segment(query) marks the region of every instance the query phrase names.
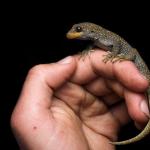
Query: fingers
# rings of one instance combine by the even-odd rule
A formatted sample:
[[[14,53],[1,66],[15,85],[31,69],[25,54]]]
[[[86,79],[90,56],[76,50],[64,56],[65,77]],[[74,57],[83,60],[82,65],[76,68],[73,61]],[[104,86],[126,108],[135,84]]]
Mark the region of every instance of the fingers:
[[[111,62],[105,63],[103,61],[104,57],[102,56],[106,55],[106,52],[99,50],[97,50],[91,53],[90,52],[90,57],[85,57],[85,59],[79,59],[79,56],[76,56],[76,60],[78,64],[77,67],[77,69],[72,79],[73,82],[80,84],[85,84],[91,81],[97,77],[98,76],[105,78],[111,79],[115,79],[119,81],[126,87],[132,90],[139,92],[145,91],[145,90],[148,86],[148,82],[140,73],[132,62],[128,61],[126,61],[119,63],[118,62],[113,64]]]
[[[110,62],[106,63],[102,62],[104,57],[102,56],[106,54],[106,52],[98,50],[94,52],[93,51],[90,55],[90,59],[89,57],[86,57],[83,62],[83,60],[78,60],[78,56],[76,56],[77,61],[78,65],[77,64],[77,69],[72,79],[73,82],[81,84],[85,84],[88,86],[85,86],[89,91],[93,93],[98,95],[98,90],[96,89],[103,89],[104,91],[102,92],[107,92],[106,90],[112,90],[116,93],[121,97],[125,97],[126,102],[129,113],[133,120],[134,120],[139,123],[139,122],[144,124],[147,120],[145,113],[143,113],[142,109],[141,111],[140,104],[144,98],[144,100],[146,99],[143,94],[139,94],[145,91],[149,85],[148,81],[143,77],[132,62],[130,61],[117,62],[113,64]],[[97,78],[100,78],[99,85],[93,82],[94,80],[95,82]],[[144,108],[144,112],[147,108],[144,104],[143,110]],[[101,80],[102,77],[105,80]],[[108,100],[107,96],[106,99]],[[106,83],[107,85],[104,84]],[[103,88],[104,85],[104,89]]]
[[[65,84],[55,92],[55,96],[60,99],[64,102],[77,113],[79,113],[81,105],[83,104],[86,98],[86,91],[80,86],[76,84],[69,82],[68,82]]]
[[[111,78],[115,79],[121,82],[123,85],[132,90],[134,90],[138,92],[144,91],[148,86],[148,82],[140,73],[135,66],[131,61],[126,61],[113,63],[109,62],[105,64],[102,60],[103,60],[103,54],[105,52],[100,52],[100,57],[99,59],[99,54],[97,50],[91,57],[91,62],[93,67],[93,71],[94,69],[96,73],[104,77]]]
[[[97,96],[102,96],[112,93],[112,92],[108,87],[105,79],[101,77],[99,77],[95,79],[89,82],[89,83],[84,86],[88,91]]]

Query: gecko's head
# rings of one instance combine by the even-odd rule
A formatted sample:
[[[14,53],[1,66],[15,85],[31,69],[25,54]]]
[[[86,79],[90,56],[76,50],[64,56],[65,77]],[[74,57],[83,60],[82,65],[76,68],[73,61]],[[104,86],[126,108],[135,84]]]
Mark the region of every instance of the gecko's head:
[[[85,23],[81,23],[73,25],[73,26],[69,31],[67,34],[67,38],[70,39],[76,39],[89,40],[93,40],[97,38],[97,34],[100,27],[98,25],[91,23],[87,22],[83,22]]]

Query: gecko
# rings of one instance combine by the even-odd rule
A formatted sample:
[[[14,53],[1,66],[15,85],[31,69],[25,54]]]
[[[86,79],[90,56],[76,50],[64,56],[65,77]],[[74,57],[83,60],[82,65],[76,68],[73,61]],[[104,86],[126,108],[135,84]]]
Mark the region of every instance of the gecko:
[[[104,56],[103,62],[106,63],[109,61],[111,61],[113,63],[119,61],[121,61],[128,60],[133,62],[141,73],[145,76],[148,81],[150,82],[150,72],[146,64],[142,58],[137,50],[138,49],[133,48],[126,40],[117,34],[102,27],[96,24],[88,22],[82,22],[84,23],[79,23],[72,26],[72,28],[68,31],[66,35],[68,39],[75,39],[84,40],[88,40],[92,41],[92,45],[90,46],[94,47],[95,46],[102,49],[109,52],[108,53],[108,54]],[[118,145],[124,145],[136,142],[142,139],[147,135],[150,134],[150,118],[147,124],[143,130],[136,136],[128,140],[116,142],[115,141],[110,142],[111,144]],[[150,106],[150,86],[149,86],[146,92],[148,99],[148,103]],[[89,53],[90,52],[90,48],[85,51],[84,49],[83,53]]]

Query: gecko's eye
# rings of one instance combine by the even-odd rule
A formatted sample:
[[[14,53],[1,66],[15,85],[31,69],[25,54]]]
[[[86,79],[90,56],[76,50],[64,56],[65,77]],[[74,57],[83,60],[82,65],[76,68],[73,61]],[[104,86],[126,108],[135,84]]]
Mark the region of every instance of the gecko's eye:
[[[78,26],[75,28],[76,32],[81,32],[82,30],[83,29],[79,26]]]

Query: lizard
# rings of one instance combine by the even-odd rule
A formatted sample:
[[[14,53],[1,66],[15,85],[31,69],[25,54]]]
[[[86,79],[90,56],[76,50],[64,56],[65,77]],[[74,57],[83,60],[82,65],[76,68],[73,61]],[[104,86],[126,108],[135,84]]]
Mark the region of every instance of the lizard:
[[[109,52],[104,57],[103,62],[106,63],[109,61],[110,61],[113,63],[119,61],[121,61],[128,60],[133,62],[141,73],[145,76],[148,81],[150,82],[150,72],[146,64],[142,58],[137,50],[138,49],[133,48],[126,40],[117,34],[102,27],[96,24],[88,22],[84,22],[82,23],[74,24],[70,30],[68,31],[66,35],[68,39],[91,40],[93,44],[91,45],[94,46],[95,46]],[[150,134],[150,118],[147,124],[143,130],[136,136],[128,140],[117,142],[110,142],[111,144],[118,145],[124,145],[136,142],[142,139],[147,135]],[[150,106],[150,85],[147,89],[146,94],[147,92],[148,102]],[[90,49],[83,51],[83,54],[86,54],[90,52]]]

